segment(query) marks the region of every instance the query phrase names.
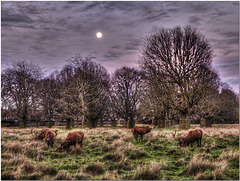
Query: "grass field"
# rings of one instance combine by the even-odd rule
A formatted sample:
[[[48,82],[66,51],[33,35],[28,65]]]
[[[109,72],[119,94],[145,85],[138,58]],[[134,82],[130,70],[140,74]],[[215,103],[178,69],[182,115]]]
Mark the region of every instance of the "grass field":
[[[166,129],[154,129],[148,134],[144,136],[144,142],[137,144],[136,143],[129,129],[117,128],[75,129],[70,131],[80,130],[86,134],[83,143],[83,149],[82,153],[75,154],[72,147],[69,153],[63,152],[62,153],[56,152],[56,148],[47,148],[46,142],[34,140],[30,134],[30,129],[19,129],[1,128],[1,169],[2,179],[11,179],[32,180],[36,179],[45,180],[112,180],[206,180],[239,180],[239,125],[219,125],[212,128],[203,129],[204,134],[201,148],[198,147],[196,142],[193,147],[181,148],[173,138],[172,134],[176,128]],[[56,127],[59,131],[57,138],[58,141],[64,141],[68,132],[64,128]],[[184,136],[188,131],[180,131],[177,136]]]

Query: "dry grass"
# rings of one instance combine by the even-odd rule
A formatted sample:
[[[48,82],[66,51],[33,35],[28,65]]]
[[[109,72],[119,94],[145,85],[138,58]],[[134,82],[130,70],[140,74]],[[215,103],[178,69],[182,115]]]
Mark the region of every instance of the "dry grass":
[[[67,172],[65,171],[62,171],[58,172],[58,173],[54,179],[57,180],[72,180],[72,176]]]
[[[239,150],[237,151],[229,150],[231,151],[223,151],[221,155],[219,156],[218,160],[220,161],[224,160],[228,160],[239,159]]]
[[[200,148],[195,145],[192,147],[180,148],[173,136],[175,130],[167,129],[162,130],[154,129],[149,133],[144,136],[144,141],[140,143],[136,144],[130,129],[108,129],[104,128],[88,129],[74,129],[70,131],[59,129],[57,139],[60,143],[64,140],[69,132],[80,130],[84,132],[83,152],[76,155],[74,153],[74,147],[71,147],[70,153],[62,152],[64,153],[55,152],[56,148],[48,148],[45,141],[34,140],[30,134],[30,129],[15,129],[3,128],[1,133],[2,137],[2,179],[13,179],[32,180],[36,179],[45,180],[69,180],[73,179],[78,180],[106,180],[137,179],[158,180],[165,179],[169,180],[190,179],[204,180],[237,178],[238,173],[236,169],[239,158],[238,142],[237,138],[239,134],[238,127],[229,126],[226,128],[204,128],[202,147]],[[177,137],[181,137],[186,135],[188,131],[177,131]]]
[[[207,170],[214,170],[216,167],[215,163],[213,163],[208,160],[203,160],[202,158],[198,158],[198,155],[194,155],[192,159],[189,164],[187,171],[188,174],[191,175],[195,175],[199,173],[199,172],[203,172]]]
[[[134,175],[133,180],[161,180],[163,176],[162,171],[161,173],[161,169],[162,165],[158,163],[152,163],[148,166],[145,166],[147,165],[137,167],[136,171]]]

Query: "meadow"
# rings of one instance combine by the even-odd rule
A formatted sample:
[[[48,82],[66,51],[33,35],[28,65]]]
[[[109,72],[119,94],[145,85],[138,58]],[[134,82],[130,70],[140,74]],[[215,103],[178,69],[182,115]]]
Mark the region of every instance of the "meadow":
[[[34,140],[30,133],[30,129],[6,128],[1,128],[1,178],[5,180],[9,179],[26,180],[125,180],[239,180],[239,125],[215,125],[211,128],[203,128],[203,134],[202,147],[197,147],[196,141],[193,147],[180,148],[177,141],[173,137],[174,130],[178,127],[173,127],[166,129],[154,129],[143,137],[145,141],[137,144],[130,130],[119,127],[115,128],[77,129],[67,130],[63,127],[56,127],[52,129],[58,129],[57,141],[62,142],[70,131],[80,130],[85,133],[82,152],[75,154],[73,146],[68,153],[64,152],[60,153],[56,151],[56,147],[48,149],[46,141]],[[187,131],[177,131],[177,136],[182,136],[186,135]],[[192,128],[199,127],[199,124],[191,127]]]

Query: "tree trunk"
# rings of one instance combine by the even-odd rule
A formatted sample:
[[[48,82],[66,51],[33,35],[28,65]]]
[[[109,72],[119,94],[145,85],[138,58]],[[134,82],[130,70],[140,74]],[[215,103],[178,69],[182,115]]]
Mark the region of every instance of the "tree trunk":
[[[116,121],[115,119],[111,119],[111,127],[116,127],[117,126]]]
[[[124,120],[123,123],[123,128],[127,128],[128,126],[128,121]]]
[[[80,126],[79,125],[79,120],[77,116],[77,118],[76,127]]]
[[[171,120],[167,118],[165,121],[165,127],[167,128],[171,127]]]
[[[39,123],[39,119],[37,117],[36,122],[36,127],[38,128]]]
[[[165,119],[164,118],[160,118],[159,123],[159,128],[165,128]]]
[[[24,115],[22,118],[22,120],[19,125],[20,128],[26,128],[27,126],[27,117]]]
[[[82,116],[82,130],[84,128],[85,120],[85,116],[83,114]]]
[[[154,124],[155,127],[159,127],[159,118],[155,117]]]
[[[87,124],[90,129],[95,128],[97,127],[98,121],[96,120],[89,119],[87,122]]]
[[[71,118],[66,118],[66,129],[71,129]]]
[[[190,129],[190,121],[187,117],[187,114],[185,112],[181,112],[180,123],[179,122],[179,127],[180,131],[182,129]]]
[[[200,127],[212,127],[212,121],[210,120],[204,119],[206,118],[202,118],[200,121]]]
[[[100,121],[100,127],[103,127],[104,125],[104,120],[102,118]]]
[[[46,125],[48,128],[52,128],[52,123],[50,119],[46,124]]]
[[[132,118],[131,120],[129,120],[128,128],[130,129],[134,127],[135,126],[135,122]]]

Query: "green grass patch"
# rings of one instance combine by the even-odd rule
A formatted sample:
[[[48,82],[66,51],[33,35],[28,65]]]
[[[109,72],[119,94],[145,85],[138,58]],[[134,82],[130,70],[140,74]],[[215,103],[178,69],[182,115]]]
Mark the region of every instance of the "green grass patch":
[[[36,142],[36,140],[25,137],[29,135],[29,130],[19,129],[4,129],[1,134],[2,136],[1,150],[2,154],[1,167],[1,179],[51,180],[99,180],[103,179],[118,180],[126,179],[131,180],[191,180],[216,179],[239,180],[239,156],[237,155],[239,148],[239,137],[235,134],[230,134],[239,130],[227,131],[234,128],[229,127],[222,131],[223,127],[221,127],[222,134],[220,135],[217,127],[209,128],[204,132],[204,136],[202,142],[202,147],[197,147],[196,142],[192,148],[190,144],[187,148],[181,148],[171,135],[177,127],[173,127],[165,129],[154,129],[154,132],[144,136],[144,141],[137,144],[131,133],[130,129],[115,128],[82,129],[78,128],[75,130],[82,130],[86,136],[83,142],[83,148],[82,152],[78,151],[76,155],[73,147],[70,148],[69,152],[64,151],[60,154],[55,148],[48,148],[45,141]],[[67,134],[64,127],[57,127],[59,131],[57,139],[64,140]],[[225,163],[225,167],[218,167],[220,163]]]

